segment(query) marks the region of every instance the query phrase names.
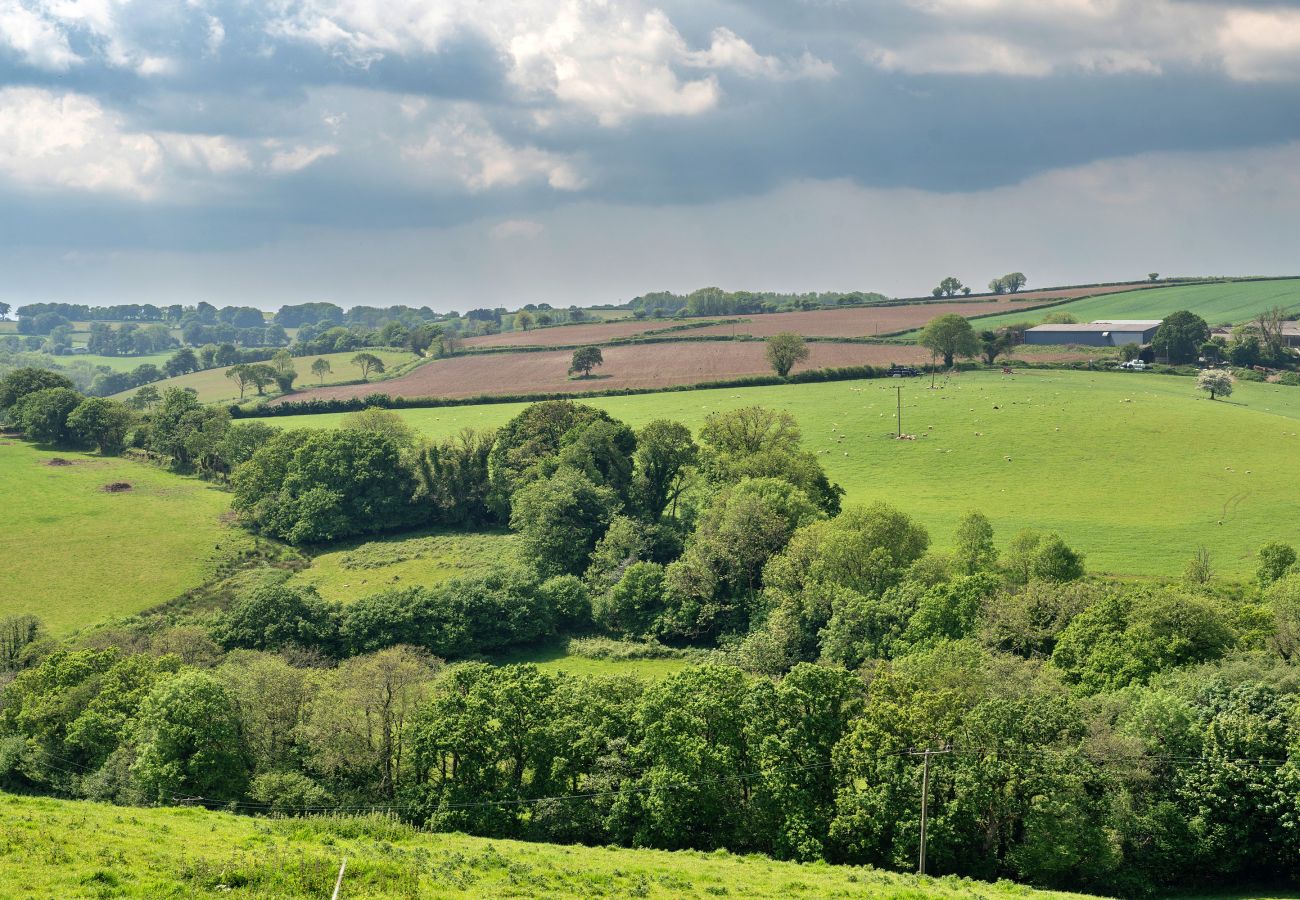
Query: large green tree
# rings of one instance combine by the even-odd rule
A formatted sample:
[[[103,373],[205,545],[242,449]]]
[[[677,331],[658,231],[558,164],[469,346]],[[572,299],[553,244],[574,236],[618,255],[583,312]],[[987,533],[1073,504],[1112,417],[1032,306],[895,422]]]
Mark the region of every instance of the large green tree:
[[[32,367],[22,367],[9,372],[0,378],[0,414],[10,412],[17,402],[29,394],[45,389],[56,388],[73,389],[73,381],[62,375],[47,369]]]
[[[609,488],[595,485],[580,472],[565,468],[550,477],[532,482],[516,492],[512,498],[511,526],[518,534],[523,553],[546,575],[581,574],[586,568],[589,557],[620,506],[616,493]]]
[[[157,685],[143,702],[136,728],[136,755],[131,770],[141,791],[152,799],[171,802],[178,798],[195,795],[214,800],[239,798],[247,782],[248,773],[242,753],[238,718],[230,696],[219,680],[203,672],[187,671]]]
[[[786,331],[767,338],[765,352],[769,363],[777,375],[783,378],[788,376],[794,365],[809,358],[810,352],[804,339],[799,333]]]
[[[16,404],[12,414],[15,421],[29,439],[38,443],[67,446],[76,443],[77,434],[69,424],[69,419],[73,412],[85,399],[80,393],[69,388],[57,387],[39,390],[28,394]]]
[[[932,318],[922,329],[918,337],[918,343],[943,357],[945,367],[952,368],[956,356],[969,358],[975,356],[980,349],[971,324],[965,317],[951,313]]]
[[[1210,338],[1209,327],[1203,318],[1187,310],[1180,310],[1169,315],[1161,323],[1152,339],[1152,348],[1160,355],[1164,356],[1173,364],[1196,362],[1200,347]]]
[[[134,412],[124,403],[103,398],[85,398],[70,414],[67,421],[68,428],[83,442],[96,447],[105,455],[120,453],[124,448],[127,435],[136,418]]]

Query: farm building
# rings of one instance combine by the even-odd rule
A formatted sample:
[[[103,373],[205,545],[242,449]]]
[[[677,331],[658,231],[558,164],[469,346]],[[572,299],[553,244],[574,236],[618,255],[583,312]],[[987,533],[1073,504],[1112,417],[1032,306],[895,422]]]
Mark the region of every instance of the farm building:
[[[1144,345],[1150,342],[1160,324],[1160,320],[1108,320],[1082,324],[1046,324],[1033,327],[1025,330],[1025,344],[1053,345],[1072,344],[1091,346],[1122,346],[1126,344]]]

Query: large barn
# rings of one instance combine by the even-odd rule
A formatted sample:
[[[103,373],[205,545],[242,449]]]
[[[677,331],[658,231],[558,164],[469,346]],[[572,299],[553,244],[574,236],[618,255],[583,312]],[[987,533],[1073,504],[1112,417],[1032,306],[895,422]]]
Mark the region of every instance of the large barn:
[[[1048,324],[1032,327],[1025,331],[1025,344],[1055,345],[1072,344],[1090,346],[1122,346],[1128,344],[1144,345],[1150,342],[1160,324],[1160,320],[1108,320],[1082,324]]]

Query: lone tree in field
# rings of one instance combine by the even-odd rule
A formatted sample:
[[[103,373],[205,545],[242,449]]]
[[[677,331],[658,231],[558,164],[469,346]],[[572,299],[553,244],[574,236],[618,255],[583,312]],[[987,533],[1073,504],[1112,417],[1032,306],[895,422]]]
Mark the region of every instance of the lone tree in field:
[[[1166,357],[1171,364],[1194,362],[1197,358],[1201,345],[1210,339],[1209,327],[1203,318],[1185,309],[1168,315],[1161,323],[1152,339],[1152,347],[1157,353]]]
[[[321,358],[317,358],[311,365],[311,371],[313,375],[317,376],[323,386],[323,380],[326,375],[332,373],[332,368],[330,363],[327,359]]]
[[[942,280],[932,293],[936,296],[942,295],[950,297],[956,294],[963,286],[962,282],[954,276],[948,276]]]
[[[372,371],[376,374],[384,374],[385,368],[382,360],[374,354],[366,352],[356,354],[350,362],[360,368],[363,380],[368,380],[369,375]]]
[[[795,364],[808,359],[810,352],[803,337],[796,332],[781,332],[767,339],[766,356],[775,373],[782,378],[787,376]]]
[[[569,374],[581,372],[583,377],[589,377],[593,368],[603,364],[603,357],[600,348],[596,346],[587,346],[579,348],[573,352],[570,366],[568,370]]]
[[[534,327],[535,323],[534,316],[527,310],[521,310],[515,314],[513,321],[513,326],[515,331],[529,331]]]
[[[945,367],[951,368],[954,364],[954,358],[959,355],[968,358],[973,357],[981,350],[970,322],[962,316],[950,313],[932,319],[921,331],[918,343],[944,357]]]
[[[1234,379],[1229,372],[1222,370],[1209,369],[1201,372],[1198,377],[1197,384],[1198,389],[1208,392],[1211,400],[1215,400],[1218,396],[1229,397],[1233,391]]]
[[[1159,272],[1150,272],[1147,276],[1150,282],[1154,282],[1158,280],[1159,276]]]
[[[240,400],[244,401],[247,386],[253,382],[252,371],[252,367],[245,364],[239,364],[232,367],[226,371],[225,377],[235,382],[240,392]]]

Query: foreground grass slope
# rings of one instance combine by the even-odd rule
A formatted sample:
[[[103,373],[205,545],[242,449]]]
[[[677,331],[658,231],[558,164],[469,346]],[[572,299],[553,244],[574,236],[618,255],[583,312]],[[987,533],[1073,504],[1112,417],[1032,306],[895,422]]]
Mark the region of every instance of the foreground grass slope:
[[[0,555],[4,568],[0,598],[0,615],[31,613],[39,616],[54,633],[61,634],[88,623],[139,611],[165,601],[210,577],[219,563],[250,541],[246,534],[221,521],[229,506],[229,495],[199,480],[184,478],[144,464],[74,452],[42,450],[13,439],[0,439]],[[103,487],[116,483],[130,484],[130,490],[108,493]],[[69,465],[50,465],[56,458]]]
[[[388,371],[419,359],[409,351],[367,349],[363,350],[294,358],[295,370],[298,374],[296,386],[303,389],[322,384],[328,385],[360,380],[360,369],[350,361],[359,352],[368,352],[380,358]],[[153,382],[153,386],[161,391],[174,387],[195,389],[199,401],[206,403],[226,403],[239,401],[238,387],[226,374],[231,367],[220,367]],[[311,366],[317,358],[324,358],[331,364],[332,372],[324,377],[323,381],[311,373]],[[135,393],[134,389],[114,395],[115,399],[127,399]],[[256,390],[250,385],[245,392],[245,401],[256,396]]]
[[[423,834],[383,819],[258,820],[199,809],[138,809],[0,794],[0,895],[14,898],[251,896],[286,898],[323,898],[331,895],[341,858],[348,859],[341,895],[348,898],[593,897],[706,897],[1041,898],[1081,896],[1040,892],[1013,885],[895,875],[865,868],[775,862],[764,858],[713,854],[593,848],[481,839],[452,834]]]
[[[1261,311],[1277,306],[1292,310],[1300,309],[1300,278],[1166,287],[1095,296],[1049,307],[974,319],[976,329],[992,329],[1015,323],[1029,322],[1038,325],[1049,314],[1068,313],[1081,323],[1102,319],[1161,319],[1173,312],[1185,309],[1195,312],[1211,325],[1234,324],[1248,321]]]
[[[915,516],[930,529],[936,547],[947,548],[956,519],[966,510],[979,509],[991,518],[1003,543],[1019,528],[1053,529],[1087,554],[1090,571],[1176,576],[1197,546],[1212,546],[1217,571],[1240,577],[1254,571],[1253,551],[1269,540],[1284,539],[1297,511],[1295,496],[1280,482],[1300,451],[1300,389],[1242,382],[1230,401],[1210,401],[1197,392],[1193,378],[1125,373],[1036,370],[1010,376],[986,372],[959,374],[930,391],[928,379],[863,381],[666,393],[590,400],[637,428],[656,418],[678,419],[697,430],[709,412],[756,404],[791,411],[802,426],[806,448],[818,453],[830,476],[847,490],[846,502],[888,501]],[[523,404],[489,404],[403,411],[409,424],[431,435],[449,435],[464,427],[497,427],[519,412]],[[894,441],[895,387],[902,387],[904,430],[919,436],[916,441]],[[338,414],[270,420],[288,427],[336,426]]]

